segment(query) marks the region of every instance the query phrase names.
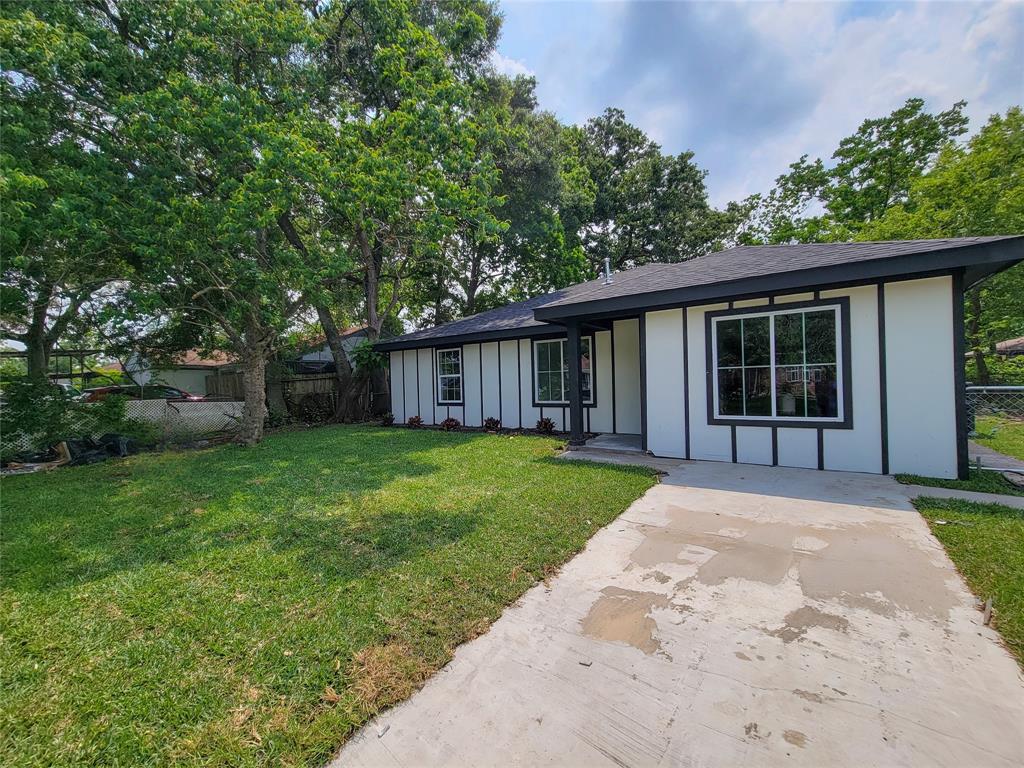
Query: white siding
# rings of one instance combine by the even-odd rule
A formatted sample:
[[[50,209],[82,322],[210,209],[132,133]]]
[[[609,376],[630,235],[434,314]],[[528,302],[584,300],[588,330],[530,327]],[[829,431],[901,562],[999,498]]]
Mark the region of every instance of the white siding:
[[[687,345],[689,380],[690,441],[691,458],[724,461],[732,461],[731,430],[728,426],[709,425],[707,417],[707,384],[708,380],[705,341],[705,312],[727,308],[727,303],[687,308]]]
[[[415,350],[404,350],[402,354],[402,363],[404,382],[404,389],[406,393],[406,420],[412,416],[419,415],[426,420],[429,413],[425,416],[420,413],[418,399],[418,386],[416,376],[416,360],[417,354]]]
[[[589,409],[589,432],[613,432],[612,414],[613,385],[611,371],[611,331],[600,331],[594,334],[594,358],[596,385],[596,406]],[[585,414],[585,427],[587,418]]]
[[[520,371],[518,345],[517,340],[499,342],[500,354],[501,390],[500,394],[503,426],[510,428],[517,428],[521,426],[520,420],[519,381]]]
[[[647,437],[647,449],[658,456],[682,458],[685,454],[685,434],[683,368],[684,346],[681,309],[647,312],[645,320],[646,325]]]
[[[616,432],[627,434],[637,434],[641,433],[640,411],[639,319],[614,321],[614,357]]]
[[[419,385],[418,395],[419,413],[427,424],[436,424],[446,416],[442,415],[438,419],[438,410],[436,406],[436,397],[434,389],[433,362],[434,349],[416,349],[416,373]]]
[[[880,473],[882,468],[881,456],[880,382],[879,365],[877,288],[873,285],[834,291],[823,291],[821,295],[823,299],[846,295],[850,299],[851,380],[852,388],[853,428],[848,430],[823,430],[823,461],[825,469]]]
[[[531,339],[521,339],[519,343],[519,354],[521,401],[522,424],[523,428],[535,428],[540,413],[539,409],[533,407],[533,399],[534,389],[532,359],[531,355],[533,354]]]
[[[773,460],[772,439],[772,433],[771,428],[738,426],[736,430],[737,462],[742,463],[771,465]]]
[[[816,469],[818,465],[817,438],[817,430],[805,428],[779,428],[777,432],[778,450],[778,463],[782,466],[799,467]]]
[[[481,407],[481,387],[480,344],[468,344],[463,347],[463,379],[464,419],[462,419],[464,425],[477,427],[482,426]]]
[[[955,479],[957,473],[953,344],[952,280],[949,276],[885,284],[885,328],[888,435],[890,472],[903,472]]]
[[[484,406],[484,418],[492,417],[498,419],[502,417],[498,387],[499,378],[498,373],[498,342],[489,342],[481,345],[481,352],[483,359],[483,376],[484,390],[483,394]]]
[[[404,380],[404,369],[402,361],[403,353],[399,351],[390,353],[390,378],[391,400],[391,411],[397,423],[404,423],[407,418],[404,400],[405,393]]]

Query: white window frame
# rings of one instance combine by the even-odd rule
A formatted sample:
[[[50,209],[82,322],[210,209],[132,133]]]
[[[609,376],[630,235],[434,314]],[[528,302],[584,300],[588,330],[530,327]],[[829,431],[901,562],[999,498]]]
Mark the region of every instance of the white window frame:
[[[540,346],[544,344],[560,344],[560,355],[564,365],[568,342],[567,338],[553,338],[533,340],[533,400],[536,406],[564,406],[569,404],[567,386],[568,388],[567,376],[562,379],[562,391],[563,399],[557,400],[540,400],[539,395],[539,379],[540,373],[538,361]],[[581,358],[583,353],[583,343],[586,342],[590,353],[590,396],[583,400],[583,404],[589,406],[595,404],[595,390],[596,370],[594,352],[594,338],[590,335],[582,335],[580,339],[581,343]]]
[[[449,347],[435,349],[435,361],[437,373],[437,403],[440,405],[462,405],[464,401],[464,387],[463,374],[464,370],[462,348],[460,347]],[[459,374],[446,374],[442,373],[441,364],[441,357],[442,353],[450,353],[452,352],[457,353]],[[443,382],[446,379],[458,379],[459,398],[453,400],[444,398],[443,395],[445,388]]]
[[[848,334],[844,332],[844,313],[842,303],[824,301],[792,307],[781,306],[777,309],[761,311],[724,311],[711,317],[710,354],[712,375],[709,383],[712,387],[713,421],[729,423],[745,422],[753,424],[769,422],[782,424],[827,426],[848,424],[846,371],[844,367],[844,361],[849,351],[846,347],[849,342]],[[795,416],[777,415],[777,385],[775,349],[775,317],[788,314],[806,314],[832,310],[835,316],[836,384],[837,417]],[[769,365],[770,393],[772,414],[763,416],[750,415],[721,414],[719,399],[720,394],[717,334],[719,322],[769,317]],[[807,342],[805,337],[803,367],[834,364],[807,362],[806,357]],[[741,366],[724,366],[728,368],[745,368],[741,362]]]

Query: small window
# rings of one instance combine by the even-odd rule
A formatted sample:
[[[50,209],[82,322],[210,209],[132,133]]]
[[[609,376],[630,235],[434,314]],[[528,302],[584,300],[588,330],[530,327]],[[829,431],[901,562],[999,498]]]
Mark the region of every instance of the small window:
[[[847,416],[844,411],[840,305],[814,307],[759,313],[728,314],[712,318],[712,331],[714,398],[714,417],[718,419],[755,421],[762,420],[840,422]]]
[[[568,403],[569,383],[568,354],[568,341],[564,339],[534,341],[534,352],[535,402],[539,404],[563,405]],[[594,403],[593,372],[593,340],[589,335],[580,338],[581,357],[580,362],[580,385],[583,403],[590,405]]]
[[[462,348],[453,348],[437,350],[438,392],[438,403],[443,404],[461,404],[463,400],[462,377]]]

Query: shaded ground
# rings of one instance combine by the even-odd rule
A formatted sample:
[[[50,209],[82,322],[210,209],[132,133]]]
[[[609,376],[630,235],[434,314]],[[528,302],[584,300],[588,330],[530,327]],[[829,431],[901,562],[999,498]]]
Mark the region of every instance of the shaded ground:
[[[660,460],[668,476],[603,531],[546,587],[536,586],[485,635],[460,649],[452,662],[412,698],[363,729],[341,753],[335,766],[522,765],[646,766],[651,765],[857,765],[1014,766],[1024,763],[1024,679],[993,629],[983,626],[977,603],[899,484],[885,477],[793,469]]]
[[[1007,468],[1014,468],[1024,462],[1024,420],[983,416],[979,416],[976,421],[976,433],[973,441],[983,447],[1014,459]],[[991,463],[982,456],[983,464]],[[996,459],[1000,457],[990,457],[990,459]]]
[[[654,482],[650,471],[554,461],[556,440],[385,429],[338,427],[275,435],[254,450],[226,447],[196,452],[158,454],[3,480],[3,538],[0,559],[0,754],[1,765],[320,765],[354,728],[377,710],[407,696],[465,640],[482,632],[512,600],[570,556]]]

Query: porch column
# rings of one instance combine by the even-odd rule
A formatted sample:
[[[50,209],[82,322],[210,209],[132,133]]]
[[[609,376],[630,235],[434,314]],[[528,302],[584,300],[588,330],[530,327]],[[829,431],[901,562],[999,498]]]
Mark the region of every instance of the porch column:
[[[583,418],[583,409],[581,385],[581,359],[580,328],[578,322],[571,321],[566,323],[567,339],[568,369],[570,428],[569,447],[584,445]]]

